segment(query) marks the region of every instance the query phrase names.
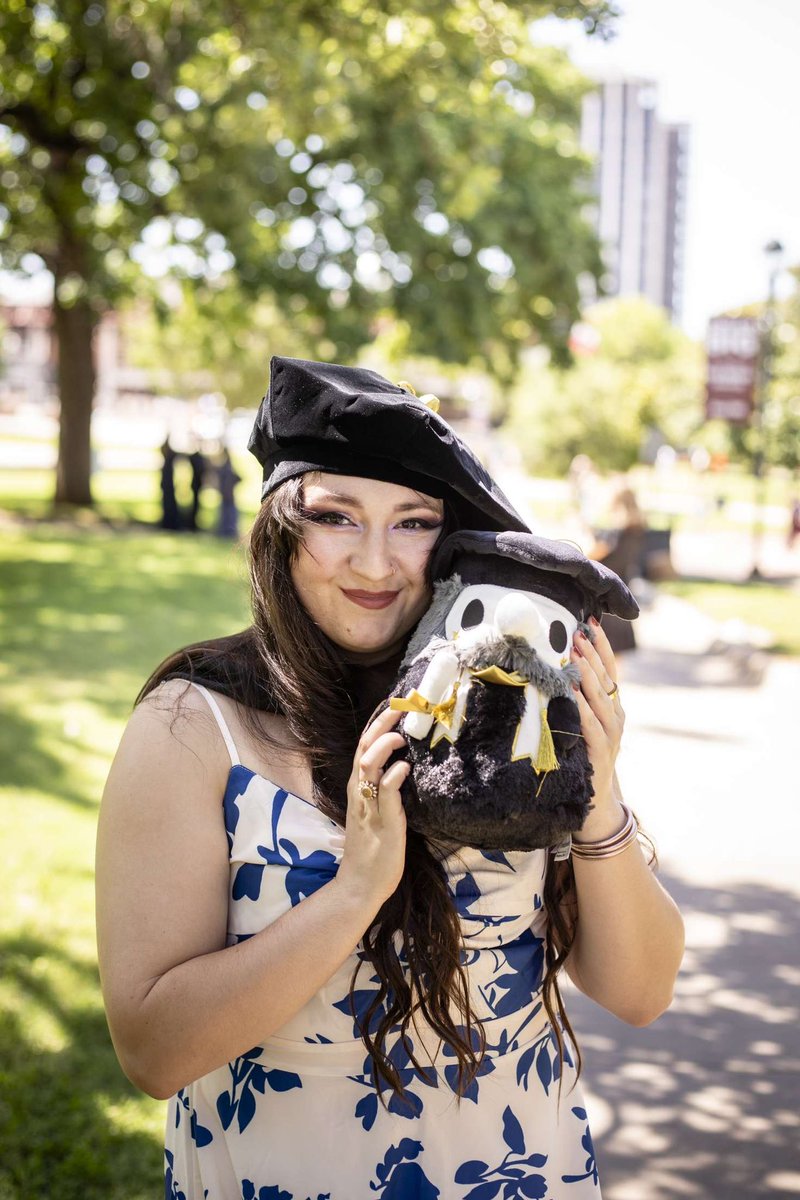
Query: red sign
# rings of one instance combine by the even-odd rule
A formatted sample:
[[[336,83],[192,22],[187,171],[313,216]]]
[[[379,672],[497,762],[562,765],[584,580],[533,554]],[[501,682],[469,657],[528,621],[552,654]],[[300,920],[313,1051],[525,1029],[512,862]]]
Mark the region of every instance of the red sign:
[[[707,342],[706,420],[721,419],[737,423],[747,423],[752,415],[758,378],[760,339],[758,323],[754,317],[735,317],[713,317],[709,323]]]

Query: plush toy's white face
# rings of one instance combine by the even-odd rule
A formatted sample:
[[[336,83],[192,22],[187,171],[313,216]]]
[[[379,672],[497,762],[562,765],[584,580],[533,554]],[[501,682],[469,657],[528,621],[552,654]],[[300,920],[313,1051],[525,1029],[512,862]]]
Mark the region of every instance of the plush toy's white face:
[[[563,606],[537,593],[517,591],[497,585],[482,584],[466,586],[458,597],[446,616],[445,627],[447,639],[482,641],[487,638],[513,634],[524,638],[544,662],[556,668],[565,666],[569,661],[572,640],[578,625],[577,618]]]

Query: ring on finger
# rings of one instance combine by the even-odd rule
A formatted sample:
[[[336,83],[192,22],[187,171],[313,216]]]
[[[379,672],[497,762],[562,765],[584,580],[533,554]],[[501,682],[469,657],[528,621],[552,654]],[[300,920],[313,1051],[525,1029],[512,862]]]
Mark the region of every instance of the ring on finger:
[[[359,781],[358,789],[359,793],[362,798],[369,801],[377,801],[379,784],[363,779]]]
[[[607,696],[613,700],[619,693],[619,687],[617,682],[613,682],[611,689],[606,691]]]

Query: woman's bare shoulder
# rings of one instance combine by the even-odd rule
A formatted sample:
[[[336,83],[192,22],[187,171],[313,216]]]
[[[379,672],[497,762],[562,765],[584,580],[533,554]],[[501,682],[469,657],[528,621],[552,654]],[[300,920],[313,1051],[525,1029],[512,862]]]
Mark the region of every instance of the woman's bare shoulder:
[[[123,740],[140,748],[152,747],[154,737],[160,742],[166,738],[166,752],[173,758],[180,758],[187,752],[200,758],[206,765],[208,772],[223,780],[231,768],[231,758],[224,737],[206,696],[186,680],[174,679],[162,683],[145,697],[134,711]],[[307,756],[281,715],[248,708],[225,694],[213,692],[213,699],[223,718],[241,763],[274,783],[306,798],[311,798],[312,786]]]
[[[153,755],[167,767],[169,763],[191,758],[203,766],[206,774],[223,777],[230,764],[223,737],[207,701],[200,691],[185,680],[173,679],[159,684],[136,705],[124,730],[121,747],[128,755]]]
[[[152,714],[161,713],[169,713],[174,716],[180,715],[182,711],[208,711],[208,705],[199,690],[186,679],[172,678],[160,683],[143,697],[136,707],[135,712],[141,709]]]
[[[286,719],[279,714],[249,709],[227,697],[217,698],[232,735],[242,762],[247,766],[279,786],[313,802],[312,795],[313,790],[308,755],[303,746],[292,732]]]

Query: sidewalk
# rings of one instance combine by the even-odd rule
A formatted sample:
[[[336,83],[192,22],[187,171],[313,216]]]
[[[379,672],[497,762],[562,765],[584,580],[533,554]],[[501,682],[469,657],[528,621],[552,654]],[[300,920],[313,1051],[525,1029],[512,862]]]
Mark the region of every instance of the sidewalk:
[[[797,827],[797,799],[800,792],[791,761],[794,743],[791,731],[800,683],[800,660],[769,656],[759,644],[758,632],[718,624],[684,601],[657,592],[652,606],[644,609],[637,623],[639,650],[620,664],[621,688],[628,721],[619,770],[628,794],[657,837],[664,866],[697,883],[744,881],[783,886],[800,898],[800,873],[791,839],[779,833]],[[769,822],[761,815],[768,804]]]
[[[624,793],[657,845],[662,879],[683,910],[687,928],[687,952],[671,1010],[649,1029],[630,1029],[578,994],[570,994],[570,1010],[584,1052],[589,1108],[598,1149],[604,1200],[722,1200],[800,1196],[800,967],[796,964],[800,918],[800,875],[796,845],[800,791],[793,759],[800,660],[770,657],[757,647],[727,643],[716,624],[685,602],[659,595],[637,624],[640,649],[621,665],[621,695],[628,719],[619,767]]]
[[[657,846],[660,878],[680,907],[686,923],[687,949],[671,1009],[650,1028],[631,1029],[566,984],[567,1004],[584,1056],[584,1084],[596,1147],[604,1200],[786,1200],[800,1197],[800,878],[797,849],[800,790],[794,759],[800,660],[769,656],[756,633],[719,625],[686,602],[659,592],[657,585],[637,624],[638,650],[620,663],[620,690],[627,721],[618,770],[626,798]],[[744,534],[719,536],[691,534],[674,538],[673,562],[682,573],[707,578],[746,579],[752,566],[752,541]],[[503,486],[542,535],[569,538],[569,531],[546,525],[547,505],[525,481],[503,478]],[[765,574],[798,580],[800,560],[776,530],[765,536],[760,565]]]

